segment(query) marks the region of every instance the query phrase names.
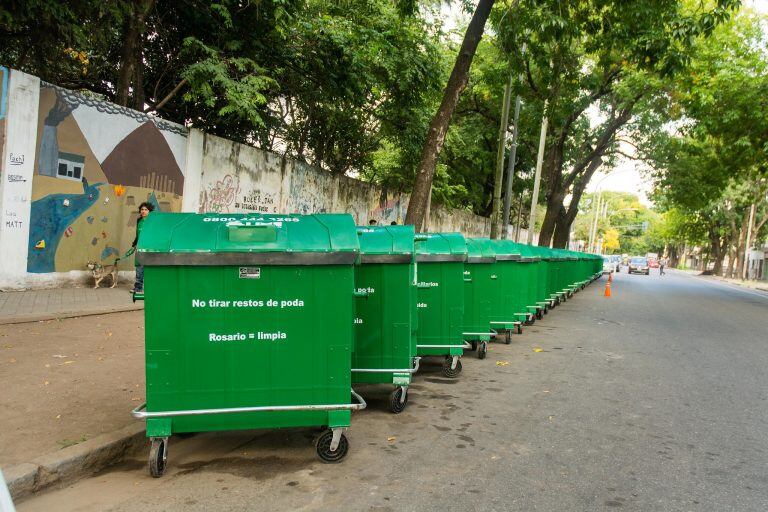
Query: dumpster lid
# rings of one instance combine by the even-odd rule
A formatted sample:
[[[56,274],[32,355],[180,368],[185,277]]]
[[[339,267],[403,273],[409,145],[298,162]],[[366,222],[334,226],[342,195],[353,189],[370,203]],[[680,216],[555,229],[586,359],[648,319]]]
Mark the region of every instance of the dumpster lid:
[[[358,256],[359,244],[353,217],[348,214],[289,215],[245,214],[204,214],[155,212],[145,220],[137,250],[137,260],[144,265],[196,265],[219,266],[247,264],[282,265],[307,265],[352,264]]]
[[[415,231],[413,226],[392,225],[394,226],[363,226],[356,228],[360,245],[360,263],[411,263],[414,259],[414,241]]]
[[[495,250],[497,261],[521,261],[522,256],[514,243],[508,240],[491,240]]]
[[[504,242],[510,246],[510,250],[519,253],[521,262],[536,262],[541,260],[541,258],[538,254],[537,249],[535,246],[519,243],[508,241]]]
[[[467,257],[467,263],[494,263],[496,260],[496,253],[493,244],[489,238],[467,238],[466,241],[468,254]]]
[[[424,233],[416,235],[416,262],[448,262],[455,261],[462,262],[466,260],[467,254],[467,246],[464,236],[460,233]]]

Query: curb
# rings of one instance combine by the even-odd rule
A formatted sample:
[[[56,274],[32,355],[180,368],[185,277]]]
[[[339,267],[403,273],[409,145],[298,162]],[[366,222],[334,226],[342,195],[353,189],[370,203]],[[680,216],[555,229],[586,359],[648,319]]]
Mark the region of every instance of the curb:
[[[18,315],[9,316],[4,318],[0,316],[0,325],[6,325],[50,320],[100,315],[105,314],[143,310],[144,306],[143,301],[122,306],[117,306],[95,310],[73,310],[57,312],[41,313]]]
[[[84,442],[37,458],[28,463],[23,463],[2,469],[13,500],[18,500],[57,484],[70,483],[85,476],[92,474],[121,461],[127,453],[145,442],[145,422],[136,422],[117,431],[100,435]]]

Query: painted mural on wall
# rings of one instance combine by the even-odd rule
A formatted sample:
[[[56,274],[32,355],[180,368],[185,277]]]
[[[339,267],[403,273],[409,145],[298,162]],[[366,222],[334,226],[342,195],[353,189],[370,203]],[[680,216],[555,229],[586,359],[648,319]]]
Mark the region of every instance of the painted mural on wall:
[[[161,211],[180,211],[183,190],[187,131],[184,127],[125,108],[41,82],[38,134],[32,190],[32,205],[27,272],[37,273],[82,270],[89,259],[111,263],[129,249],[134,238],[138,205],[149,200]],[[132,265],[132,261],[125,261],[120,263],[125,270]]]
[[[0,162],[2,162],[3,151],[5,144],[5,131],[7,103],[8,87],[9,71],[7,68],[0,66]]]

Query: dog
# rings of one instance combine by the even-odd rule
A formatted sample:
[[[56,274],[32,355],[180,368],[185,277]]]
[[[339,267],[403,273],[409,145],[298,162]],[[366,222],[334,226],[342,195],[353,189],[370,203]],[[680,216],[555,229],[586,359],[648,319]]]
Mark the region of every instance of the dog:
[[[87,263],[87,267],[92,273],[95,282],[94,289],[98,288],[101,281],[108,276],[111,276],[112,284],[110,288],[114,288],[118,281],[118,273],[117,264],[120,259],[116,259],[113,265],[106,265],[106,266],[94,261],[90,261]]]

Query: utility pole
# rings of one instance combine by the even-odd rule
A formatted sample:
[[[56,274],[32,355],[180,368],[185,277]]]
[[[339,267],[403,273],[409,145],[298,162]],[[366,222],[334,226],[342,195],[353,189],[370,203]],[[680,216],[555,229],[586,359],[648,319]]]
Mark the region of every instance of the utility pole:
[[[506,240],[510,217],[512,188],[514,177],[516,162],[517,141],[519,134],[519,117],[521,105],[521,98],[518,93],[515,100],[515,106],[513,118],[513,132],[511,150],[506,179],[506,183],[503,209],[502,232],[502,237]],[[521,58],[526,53],[526,43],[523,43],[521,50]],[[522,72],[518,78],[519,82],[523,81]]]
[[[590,231],[588,251],[592,252],[595,245],[595,238],[597,233],[597,229],[599,212],[601,208],[601,191],[597,191],[597,202],[593,205],[594,211],[594,216]]]
[[[531,201],[531,206],[529,219],[527,243],[532,246],[533,238],[533,234],[535,230],[536,210],[538,199],[540,183],[541,173],[542,168],[548,123],[547,110],[549,100],[545,100],[543,110],[543,114],[537,158],[534,181],[534,186]]]
[[[505,87],[502,105],[501,120],[499,130],[496,163],[496,169],[492,207],[491,229],[490,238],[495,239],[499,239],[499,230],[501,218],[501,195],[503,182],[504,162],[506,139],[506,135],[508,128],[508,121],[511,96],[512,78],[511,73]]]
[[[520,231],[521,223],[521,218],[523,202],[523,191],[521,191],[519,198],[518,207],[517,218],[515,230],[515,235],[514,240],[516,244],[519,240]]]

